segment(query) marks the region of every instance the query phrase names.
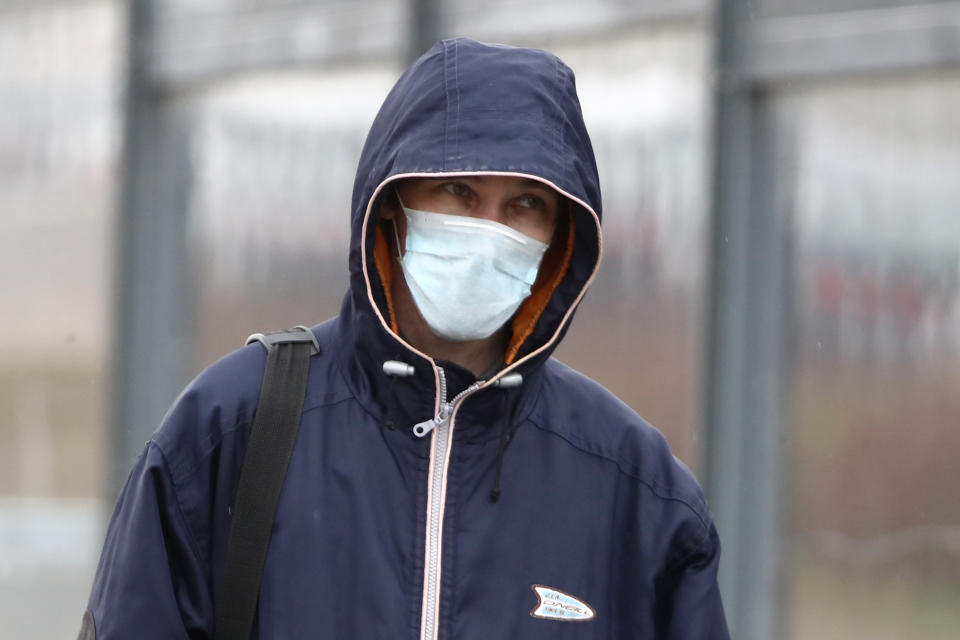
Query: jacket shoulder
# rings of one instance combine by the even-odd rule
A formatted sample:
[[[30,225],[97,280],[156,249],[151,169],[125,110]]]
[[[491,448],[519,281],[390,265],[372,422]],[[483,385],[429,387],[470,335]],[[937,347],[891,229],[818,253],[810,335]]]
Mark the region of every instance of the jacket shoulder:
[[[171,406],[151,440],[163,452],[175,483],[179,484],[195,472],[205,459],[217,450],[223,441],[238,432],[243,432],[244,442],[257,406],[267,358],[266,349],[259,343],[252,343],[236,350],[210,365],[188,384]],[[332,394],[346,394],[346,389],[338,376],[332,375],[336,360],[332,353],[335,343],[335,318],[312,328],[320,345],[320,353],[311,358],[307,395],[304,404],[304,411],[321,403]]]
[[[531,417],[538,427],[563,438],[583,452],[614,462],[620,472],[633,477],[660,499],[685,505],[703,522],[709,519],[709,512],[701,488],[689,468],[674,455],[662,434],[610,391],[592,379],[551,357],[546,363],[541,396]]]

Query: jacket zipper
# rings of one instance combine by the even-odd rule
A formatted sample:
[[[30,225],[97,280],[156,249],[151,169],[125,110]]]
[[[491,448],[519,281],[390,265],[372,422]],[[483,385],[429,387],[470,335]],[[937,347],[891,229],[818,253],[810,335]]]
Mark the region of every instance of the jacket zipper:
[[[427,513],[427,530],[425,556],[425,573],[421,630],[421,640],[434,640],[437,636],[437,627],[436,623],[441,576],[440,566],[441,544],[443,521],[443,510],[445,499],[444,482],[447,472],[446,466],[450,446],[455,411],[464,398],[483,386],[483,381],[477,381],[457,395],[450,402],[446,400],[447,388],[444,368],[437,367],[439,382],[440,402],[437,415],[431,419],[417,424],[413,428],[413,434],[420,439],[434,432],[430,468]]]

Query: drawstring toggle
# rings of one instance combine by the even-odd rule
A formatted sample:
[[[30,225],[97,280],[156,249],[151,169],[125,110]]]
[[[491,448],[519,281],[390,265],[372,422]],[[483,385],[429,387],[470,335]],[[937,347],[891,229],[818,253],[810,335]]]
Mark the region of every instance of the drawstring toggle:
[[[413,366],[401,361],[393,360],[388,360],[383,363],[382,368],[383,372],[391,378],[388,393],[388,404],[387,419],[384,425],[386,428],[392,431],[396,429],[396,391],[394,387],[395,383],[398,378],[406,378],[414,375],[415,371]]]

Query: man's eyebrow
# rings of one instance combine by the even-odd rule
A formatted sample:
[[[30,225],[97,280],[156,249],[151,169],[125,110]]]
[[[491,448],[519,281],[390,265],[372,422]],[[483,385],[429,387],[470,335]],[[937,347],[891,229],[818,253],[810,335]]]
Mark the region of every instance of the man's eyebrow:
[[[546,193],[560,197],[560,194],[555,189],[541,181],[533,178],[521,178],[520,185],[525,188],[533,188],[538,189]],[[447,182],[453,180],[461,180],[468,183],[482,181],[486,174],[479,174],[477,175],[443,176],[430,176],[427,179],[433,182]]]

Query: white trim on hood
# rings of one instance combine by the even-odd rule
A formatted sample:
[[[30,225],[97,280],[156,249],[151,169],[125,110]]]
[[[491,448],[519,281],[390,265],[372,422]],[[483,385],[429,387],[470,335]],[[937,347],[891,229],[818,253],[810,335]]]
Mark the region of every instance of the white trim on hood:
[[[533,174],[517,172],[489,171],[454,171],[452,172],[417,172],[392,175],[382,181],[376,188],[368,201],[361,227],[361,241],[362,269],[367,291],[368,299],[383,327],[405,347],[430,362],[436,375],[436,366],[433,358],[409,344],[399,335],[392,330],[389,323],[384,317],[374,298],[368,267],[366,246],[368,226],[373,204],[384,187],[393,182],[409,178],[463,177],[470,176],[504,176],[531,179],[542,183],[581,206],[590,213],[596,226],[597,236],[597,257],[590,275],[573,302],[568,308],[551,338],[535,350],[506,367],[485,383],[483,388],[492,385],[495,381],[528,360],[533,358],[553,344],[592,283],[598,271],[603,255],[603,245],[600,221],[598,215],[587,202],[565,191],[549,180]]]

